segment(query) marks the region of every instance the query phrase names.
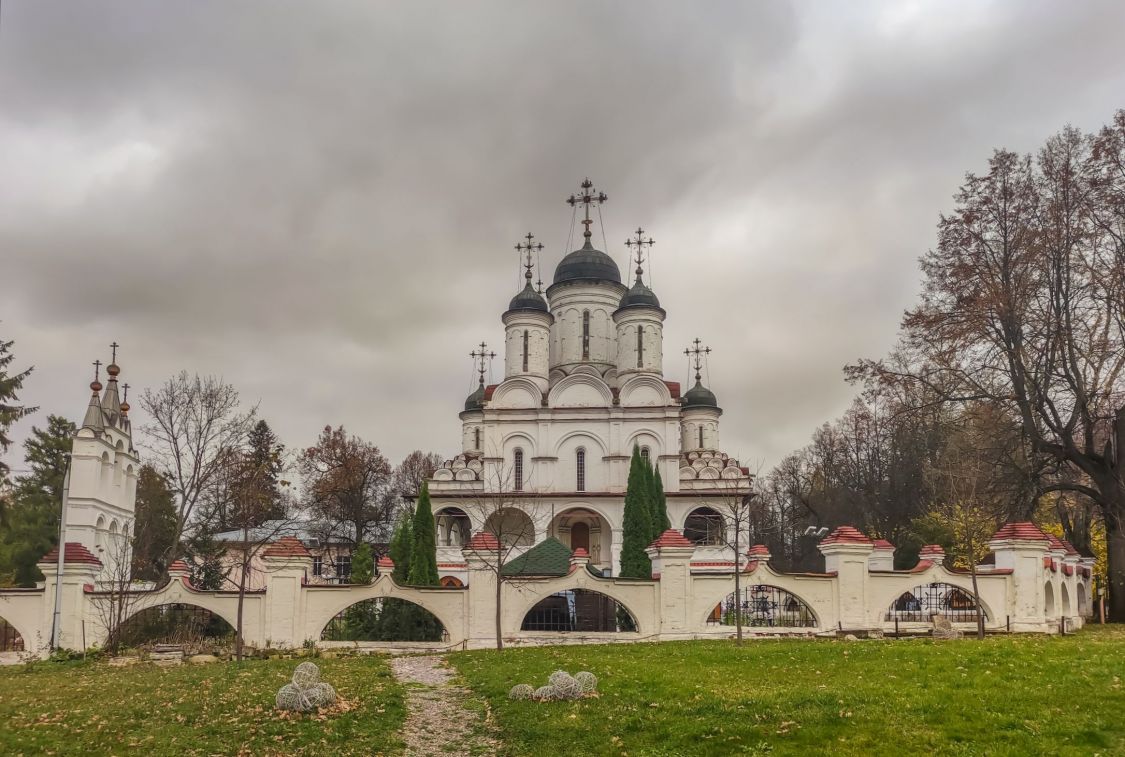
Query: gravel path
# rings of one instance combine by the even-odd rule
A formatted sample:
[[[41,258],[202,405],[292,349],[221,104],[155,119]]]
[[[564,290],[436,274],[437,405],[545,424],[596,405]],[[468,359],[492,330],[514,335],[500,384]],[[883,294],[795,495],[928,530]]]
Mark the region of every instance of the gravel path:
[[[409,755],[447,755],[451,757],[467,757],[471,755],[491,755],[497,752],[497,743],[492,739],[474,732],[480,724],[480,714],[466,708],[465,701],[471,694],[467,689],[449,683],[455,677],[443,656],[404,656],[391,659],[389,663],[396,678],[407,686],[407,701],[408,715],[402,731]]]

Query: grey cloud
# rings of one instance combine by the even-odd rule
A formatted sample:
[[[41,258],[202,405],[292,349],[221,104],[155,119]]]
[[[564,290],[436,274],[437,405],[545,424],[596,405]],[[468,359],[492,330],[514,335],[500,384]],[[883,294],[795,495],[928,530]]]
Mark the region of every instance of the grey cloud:
[[[296,446],[309,443],[324,423],[343,423],[398,458],[415,447],[450,452],[459,444],[456,413],[473,383],[467,353],[481,338],[500,344],[499,314],[519,283],[513,244],[530,229],[545,243],[544,279],[564,252],[571,212],[561,201],[587,173],[612,197],[604,212],[609,251],[624,266],[623,239],[639,223],[655,236],[653,281],[667,309],[666,368],[670,378],[687,380],[679,349],[697,334],[713,344],[712,383],[724,407],[724,447],[767,466],[806,441],[813,427],[843,410],[853,393],[839,373],[846,360],[885,353],[917,288],[916,258],[932,243],[933,225],[965,170],[981,167],[995,145],[1028,150],[1066,122],[1093,129],[1119,107],[1125,72],[1113,34],[1125,21],[1121,5],[993,4],[644,3],[81,3],[5,4],[0,19],[0,273],[5,279],[0,335],[17,340],[17,362],[37,364],[26,398],[51,412],[81,413],[87,366],[114,338],[126,345],[122,362],[133,386],[152,386],[179,368],[225,375]],[[21,437],[42,415],[20,424]]]

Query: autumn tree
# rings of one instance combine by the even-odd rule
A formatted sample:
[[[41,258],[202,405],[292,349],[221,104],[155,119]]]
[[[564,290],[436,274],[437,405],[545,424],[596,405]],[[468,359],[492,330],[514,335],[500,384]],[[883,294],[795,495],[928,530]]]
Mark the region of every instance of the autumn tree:
[[[939,218],[937,246],[921,259],[924,281],[921,303],[906,314],[902,324],[901,365],[866,360],[850,368],[850,376],[885,386],[917,386],[943,404],[993,403],[1017,418],[1031,455],[1055,462],[1060,475],[1040,477],[1040,492],[1075,491],[1097,503],[1107,530],[1111,618],[1125,622],[1125,478],[1119,451],[1125,444],[1125,231],[1125,111],[1119,111],[1111,124],[1093,136],[1068,128],[1049,139],[1035,158],[1003,150],[995,152],[984,175],[968,174],[955,199],[954,211]]]
[[[376,446],[346,432],[342,426],[334,429],[326,425],[314,446],[303,451],[298,460],[298,467],[303,478],[305,502],[310,515],[321,530],[322,541],[327,544],[345,541],[354,547],[362,542],[377,540],[387,535],[395,522],[395,508],[388,500],[387,491],[391,484],[392,467]]]

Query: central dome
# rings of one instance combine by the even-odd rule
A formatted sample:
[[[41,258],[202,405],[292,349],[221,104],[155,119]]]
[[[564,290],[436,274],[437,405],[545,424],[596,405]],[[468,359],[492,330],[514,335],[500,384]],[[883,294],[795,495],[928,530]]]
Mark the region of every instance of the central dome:
[[[583,247],[568,254],[559,262],[554,275],[553,284],[579,280],[601,280],[621,284],[621,275],[618,266],[609,255],[592,247],[588,238]]]

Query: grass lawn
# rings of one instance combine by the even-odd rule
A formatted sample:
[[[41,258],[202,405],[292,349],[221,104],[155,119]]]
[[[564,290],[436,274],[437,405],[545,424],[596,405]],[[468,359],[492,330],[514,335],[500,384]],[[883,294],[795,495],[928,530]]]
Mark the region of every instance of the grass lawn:
[[[1125,754],[1125,627],[1092,628],[1070,638],[1020,636],[938,642],[928,640],[844,641],[760,640],[737,649],[730,641],[521,649],[457,653],[450,660],[490,704],[509,754],[640,755],[815,754],[1070,755]],[[509,688],[518,682],[542,686],[553,669],[588,670],[599,676],[600,699],[540,704],[506,699]]]
[[[323,675],[352,706],[351,710],[323,715],[283,716],[273,710],[276,690],[288,681],[299,660],[274,660],[158,668],[150,663],[115,669],[103,663],[40,663],[30,666],[0,667],[0,755],[77,754],[211,755],[396,754],[403,748],[397,734],[405,717],[402,687],[392,678],[384,660],[376,657],[359,658],[316,660]]]

